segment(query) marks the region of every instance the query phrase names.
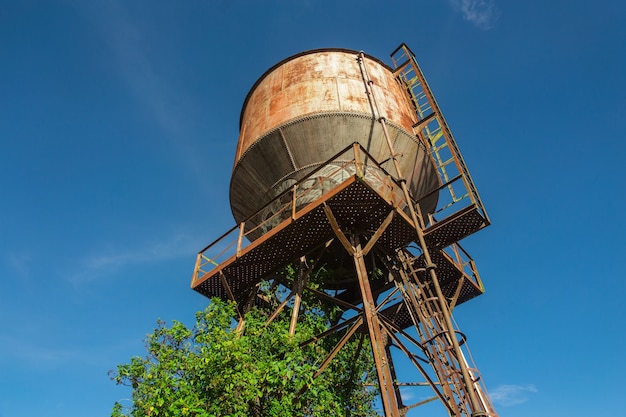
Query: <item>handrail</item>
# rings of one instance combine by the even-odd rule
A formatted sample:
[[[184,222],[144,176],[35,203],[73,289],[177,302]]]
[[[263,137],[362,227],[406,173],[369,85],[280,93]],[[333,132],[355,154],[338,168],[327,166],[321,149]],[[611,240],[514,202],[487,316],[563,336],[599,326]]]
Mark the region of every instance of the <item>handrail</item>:
[[[246,246],[260,236],[286,220],[294,221],[302,208],[340,184],[331,184],[330,189],[324,189],[323,179],[330,180],[334,176],[355,175],[366,182],[376,179],[379,186],[395,190],[400,190],[400,185],[393,176],[379,164],[373,156],[358,142],[354,142],[346,147],[274,198],[240,223],[232,228],[217,239],[199,251],[197,263],[193,275],[192,284],[203,275],[218,267],[221,263],[234,255],[239,256]],[[391,194],[394,204],[401,206],[410,204],[399,197],[393,198],[393,190]],[[211,256],[206,253],[215,249],[216,254]],[[324,178],[320,177],[319,173],[324,173]],[[315,192],[321,195],[310,194]],[[266,213],[269,217],[263,218]]]

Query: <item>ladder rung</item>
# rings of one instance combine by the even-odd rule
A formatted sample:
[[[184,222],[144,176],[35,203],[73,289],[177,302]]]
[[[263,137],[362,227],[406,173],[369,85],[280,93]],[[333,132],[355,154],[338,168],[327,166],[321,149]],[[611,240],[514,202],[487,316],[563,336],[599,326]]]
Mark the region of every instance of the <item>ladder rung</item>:
[[[436,115],[434,112],[426,116],[422,119],[413,125],[413,129],[418,129],[425,124],[431,121]]]

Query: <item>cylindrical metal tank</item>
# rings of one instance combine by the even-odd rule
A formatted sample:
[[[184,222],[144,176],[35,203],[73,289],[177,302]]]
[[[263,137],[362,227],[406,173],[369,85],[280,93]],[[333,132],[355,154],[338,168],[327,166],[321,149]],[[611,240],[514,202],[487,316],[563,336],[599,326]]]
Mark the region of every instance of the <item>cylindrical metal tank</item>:
[[[291,185],[305,176],[352,143],[359,142],[379,162],[388,161],[382,166],[392,175],[397,175],[390,160],[390,150],[382,129],[376,118],[366,91],[362,69],[357,59],[360,54],[356,51],[341,49],[322,49],[305,52],[286,59],[268,70],[253,86],[243,105],[240,122],[240,134],[230,186],[231,209],[237,222],[243,221],[277,196]],[[412,126],[416,121],[414,109],[405,89],[398,83],[389,67],[375,58],[366,55],[363,61],[370,79],[380,116],[386,117],[388,131],[403,175],[414,198],[418,199],[439,185],[438,176],[424,144],[412,133]],[[421,207],[424,212],[433,211],[437,200],[436,193]]]

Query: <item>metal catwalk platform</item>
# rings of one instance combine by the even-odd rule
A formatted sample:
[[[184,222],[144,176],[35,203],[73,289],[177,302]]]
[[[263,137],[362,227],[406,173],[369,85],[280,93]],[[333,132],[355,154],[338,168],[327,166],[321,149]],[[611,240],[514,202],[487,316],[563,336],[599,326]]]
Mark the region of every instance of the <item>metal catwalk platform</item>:
[[[265,225],[261,224],[247,231],[244,224],[236,227],[199,253],[192,283],[193,289],[208,297],[229,298],[229,290],[237,302],[243,301],[252,287],[276,271],[297,260],[336,237],[325,213],[325,208],[331,210],[341,230],[359,230],[365,235],[380,231],[376,244],[378,249],[390,254],[417,241],[417,234],[410,218],[400,207],[406,206],[399,193],[400,187],[389,177],[380,179],[384,173],[382,169],[374,174],[360,177],[356,174],[350,176],[330,191],[308,205],[298,208],[298,196],[280,210],[291,215],[259,238],[249,242],[246,237]],[[455,300],[457,305],[481,294],[483,289],[473,263],[467,254],[456,243],[450,250],[434,252],[433,259],[437,265],[439,279],[447,297]],[[483,227],[485,222],[476,207],[470,206],[423,231],[428,244],[434,248],[446,248]],[[367,153],[357,143],[335,159],[343,159],[342,168],[357,164],[361,154]],[[418,268],[424,268],[424,258],[418,255],[414,261]],[[298,186],[275,200],[297,194]],[[346,154],[354,152],[355,157],[345,163]],[[275,223],[275,218],[270,218],[265,223]]]

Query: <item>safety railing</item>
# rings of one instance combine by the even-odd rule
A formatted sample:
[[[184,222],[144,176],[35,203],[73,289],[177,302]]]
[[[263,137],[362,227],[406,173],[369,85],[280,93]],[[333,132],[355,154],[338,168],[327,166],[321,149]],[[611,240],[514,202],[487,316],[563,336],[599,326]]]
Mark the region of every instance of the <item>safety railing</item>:
[[[193,275],[193,282],[208,274],[224,262],[233,257],[239,256],[246,247],[265,234],[270,232],[284,222],[296,220],[308,205],[315,202],[347,180],[355,176],[366,183],[375,190],[392,205],[405,210],[407,206],[401,187],[385,169],[358,143],[354,143],[343,150],[315,169],[305,177],[301,179],[242,222],[232,228],[199,252]]]
[[[445,262],[450,264],[467,279],[478,289],[482,292],[484,292],[484,287],[476,266],[476,263],[466,250],[458,243],[453,243],[450,245],[441,249],[441,255],[445,261]],[[423,263],[423,251],[418,245],[411,245],[406,248],[414,261],[419,259]],[[447,268],[438,268],[438,275],[442,274]],[[446,275],[438,277],[443,280],[447,279]],[[437,256],[438,252],[432,253],[431,251],[431,256]],[[438,265],[439,267],[443,267],[443,265]]]
[[[455,243],[442,250],[450,259],[457,268],[478,288],[483,292],[484,288],[474,261],[472,257],[464,250],[460,244]]]

